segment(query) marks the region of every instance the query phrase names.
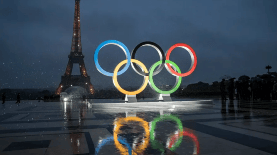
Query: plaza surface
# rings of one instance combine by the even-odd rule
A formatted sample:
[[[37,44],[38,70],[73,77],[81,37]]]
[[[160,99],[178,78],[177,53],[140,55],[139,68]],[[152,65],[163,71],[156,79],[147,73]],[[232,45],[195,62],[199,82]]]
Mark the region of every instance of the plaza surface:
[[[8,101],[0,106],[0,155],[6,155],[31,154],[58,155],[87,154],[85,155],[95,154],[95,150],[99,144],[107,137],[113,136],[114,128],[114,121],[123,118],[136,116],[150,122],[162,115],[171,114],[178,117],[181,121],[185,131],[193,134],[197,139],[199,143],[199,154],[208,155],[242,155],[249,154],[253,155],[264,154],[277,154],[277,110],[277,102],[246,102],[213,100],[213,104],[203,102],[199,103],[186,101],[182,105],[180,101],[176,100],[176,104],[172,103],[153,102],[153,100],[140,100],[135,104],[126,104],[121,100],[99,100],[94,100],[65,102],[21,101],[19,106],[13,101]],[[178,131],[178,125],[173,121],[166,121],[164,122],[158,122],[155,131],[155,138],[165,146],[168,138]],[[130,122],[129,125],[123,126],[119,135],[124,138],[134,148],[134,141],[146,132],[137,124]],[[193,154],[195,147],[194,143],[191,138],[184,136],[180,146],[173,152],[179,155],[189,154]],[[110,144],[102,146],[98,154],[120,154],[113,141]],[[150,141],[143,153],[144,154],[161,154],[160,150],[152,147]]]

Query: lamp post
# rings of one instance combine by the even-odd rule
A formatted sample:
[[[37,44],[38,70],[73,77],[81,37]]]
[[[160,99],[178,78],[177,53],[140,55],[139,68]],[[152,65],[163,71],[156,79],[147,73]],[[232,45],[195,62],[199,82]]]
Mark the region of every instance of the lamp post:
[[[268,75],[269,73],[269,69],[273,68],[272,67],[268,65],[267,64],[266,69],[268,69]]]

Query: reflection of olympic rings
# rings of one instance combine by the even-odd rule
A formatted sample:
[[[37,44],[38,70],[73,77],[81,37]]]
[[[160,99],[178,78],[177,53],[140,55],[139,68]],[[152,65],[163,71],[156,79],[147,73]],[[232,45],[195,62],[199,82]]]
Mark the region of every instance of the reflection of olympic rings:
[[[94,55],[94,59],[96,66],[97,70],[101,73],[107,76],[113,76],[113,80],[116,88],[123,93],[130,95],[135,95],[139,93],[144,90],[147,84],[145,82],[139,90],[133,92],[129,92],[122,89],[117,82],[117,80],[115,83],[115,76],[123,74],[128,68],[131,64],[132,68],[139,74],[145,77],[145,81],[147,81],[148,76],[151,77],[159,73],[163,68],[165,63],[166,63],[166,69],[173,75],[178,77],[178,80],[176,82],[174,88],[169,91],[162,91],[157,88],[154,83],[153,80],[149,80],[149,85],[150,83],[151,88],[159,93],[169,94],[172,93],[177,90],[180,85],[181,81],[181,77],[184,77],[189,75],[195,70],[197,63],[197,58],[195,53],[193,49],[188,45],[183,43],[179,43],[174,45],[170,47],[166,54],[166,58],[164,60],[164,53],[160,46],[155,43],[147,41],[148,42],[143,42],[137,45],[130,56],[130,54],[128,48],[122,43],[118,41],[114,40],[107,40],[99,45],[96,50]],[[125,53],[127,60],[125,60],[118,64],[113,74],[102,69],[98,61],[98,55],[101,48],[109,44],[113,44],[119,46]],[[154,48],[158,51],[160,57],[160,61],[156,62],[150,69],[149,73],[142,63],[134,58],[135,58],[136,51],[143,46],[150,46]],[[170,55],[173,50],[174,49],[178,47],[180,47],[187,50],[189,53],[191,57],[191,65],[189,70],[185,73],[181,73],[180,69],[177,68],[179,68],[174,62],[170,61],[169,60]],[[120,71],[118,73],[119,67],[126,63],[127,63],[125,67]],[[154,72],[154,70],[159,64],[159,66]],[[172,67],[173,66],[177,71],[173,70]],[[142,67],[142,71],[138,69]]]
[[[170,115],[165,115],[155,118],[150,124],[150,132],[149,134],[149,129],[148,122],[147,122],[141,118],[137,117],[132,117],[120,118],[116,119],[114,123],[114,128],[113,137],[114,138],[110,137],[106,139],[101,142],[96,149],[97,154],[98,153],[101,147],[107,143],[113,140],[114,140],[115,144],[115,145],[120,152],[124,155],[132,154],[136,155],[143,152],[145,150],[149,143],[149,137],[150,135],[151,146],[155,149],[159,149],[163,154],[165,151],[165,147],[167,147],[169,150],[174,151],[179,147],[182,141],[184,136],[188,136],[189,137],[193,140],[194,144],[194,150],[193,154],[199,154],[200,150],[199,143],[197,138],[194,134],[187,131],[183,131],[183,128],[181,120],[177,117],[169,114]],[[135,148],[131,148],[130,146],[125,140],[118,137],[118,134],[120,134],[120,128],[126,123],[132,121],[136,121],[140,123],[140,127],[141,126],[144,128],[145,134],[143,137],[142,144]],[[155,140],[155,130],[157,122],[164,121],[164,120],[168,120],[175,121],[178,126],[178,130],[173,135],[169,137],[167,142],[167,146],[162,145],[159,141]],[[123,144],[127,146],[128,150],[122,145]],[[134,143],[136,143],[137,139],[135,139]]]
[[[200,150],[199,143],[197,137],[192,133],[186,132],[188,131],[185,131],[178,133],[173,136],[172,135],[172,139],[171,137],[170,140],[168,148],[172,148],[173,147],[176,140],[176,139],[180,140],[178,139],[182,139],[182,137],[180,137],[180,135],[187,136],[191,138],[193,140],[194,144],[194,150],[193,155],[198,154],[199,154]]]
[[[111,136],[107,138],[102,140],[103,141],[99,144],[98,145],[95,150],[95,155],[97,155],[102,147],[105,145],[110,143],[114,141],[114,137],[112,136]],[[132,155],[132,149],[125,139],[123,139],[120,137],[118,137],[118,141],[123,144],[127,146],[129,155]]]
[[[175,121],[178,125],[179,132],[183,132],[183,128],[182,123],[178,117],[171,115],[164,115],[159,117],[158,117],[154,119],[151,123],[150,136],[151,146],[155,149],[159,149],[161,152],[165,152],[165,150],[161,143],[156,140],[155,139],[155,133],[156,123],[162,121],[166,120],[170,120]],[[183,135],[181,135],[181,136],[173,147],[170,148],[171,151],[173,151],[181,144]]]
[[[142,145],[136,147],[134,151],[132,151],[133,155],[136,155],[137,153],[141,153],[147,148],[149,141],[149,127],[148,122],[147,122],[141,118],[137,117],[127,117],[125,118],[120,118],[116,120],[114,124],[115,126],[113,135],[114,137],[115,146],[118,148],[123,155],[127,155],[127,149],[122,146],[122,144],[120,144],[117,138],[118,138],[119,130],[120,132],[120,127],[122,127],[124,123],[130,122],[131,121],[135,121],[139,122],[142,127],[143,127],[145,131],[145,136]]]

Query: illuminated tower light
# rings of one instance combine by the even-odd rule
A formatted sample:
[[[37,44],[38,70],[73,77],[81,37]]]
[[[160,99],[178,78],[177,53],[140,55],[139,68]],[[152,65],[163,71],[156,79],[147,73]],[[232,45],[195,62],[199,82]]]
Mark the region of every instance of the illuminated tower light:
[[[75,10],[74,15],[73,32],[73,38],[71,46],[71,52],[74,52],[73,57],[83,56],[82,52],[80,26],[80,4],[79,6],[80,0],[75,0]],[[73,58],[69,58],[69,64],[68,62],[67,68],[65,74],[66,76],[71,75],[72,65],[73,67],[71,60]],[[84,65],[80,65],[81,73],[83,70],[83,74],[80,77],[82,76],[83,79],[83,77],[88,78],[87,75],[86,70]],[[60,88],[57,88],[55,93],[58,94],[60,94],[61,90],[62,92],[64,88],[58,87]],[[71,79],[64,79],[65,81],[65,83],[67,83],[71,82]],[[93,91],[93,86],[92,89],[88,88],[85,88],[89,91]],[[82,58],[80,61],[79,59],[79,64],[84,62]],[[86,82],[90,85],[92,84],[90,82]],[[78,45],[77,49],[76,46],[76,45]],[[62,80],[61,84],[63,82]],[[76,54],[75,52],[76,50]],[[72,84],[71,86],[73,86]]]

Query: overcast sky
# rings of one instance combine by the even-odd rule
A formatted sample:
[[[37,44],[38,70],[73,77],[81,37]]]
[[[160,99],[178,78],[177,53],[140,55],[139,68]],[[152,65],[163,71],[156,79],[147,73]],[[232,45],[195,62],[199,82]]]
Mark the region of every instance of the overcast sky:
[[[271,0],[150,0],[81,0],[80,4],[81,10],[81,26],[82,46],[85,64],[92,83],[96,87],[113,87],[112,78],[104,76],[96,69],[93,58],[95,50],[100,43],[107,40],[117,40],[125,44],[131,52],[136,45],[144,41],[151,41],[160,45],[165,52],[173,45],[177,43],[185,43],[191,46],[196,52],[198,63],[195,71],[187,77],[182,78],[182,85],[203,81],[209,83],[220,80],[219,78],[225,74],[237,78],[241,75],[253,76],[266,73],[265,65],[272,65],[272,71],[277,71],[277,0]],[[57,87],[65,70],[70,52],[73,29],[74,7],[74,0],[0,0],[0,88],[36,88]],[[103,48],[99,54],[99,61],[101,66],[108,71],[112,72],[116,65],[126,57],[118,46],[110,45]],[[138,50],[136,58],[144,63],[148,69],[159,59],[157,52],[152,47],[143,47]],[[180,68],[182,72],[186,72],[191,62],[188,52],[179,48],[173,51],[170,60],[174,61]],[[135,73],[131,67],[125,73],[118,77],[121,86],[140,86],[144,78]],[[154,77],[155,84],[160,85],[167,84],[171,85],[175,83],[175,78],[164,69],[161,73]],[[79,73],[78,67],[74,66],[73,74]]]

